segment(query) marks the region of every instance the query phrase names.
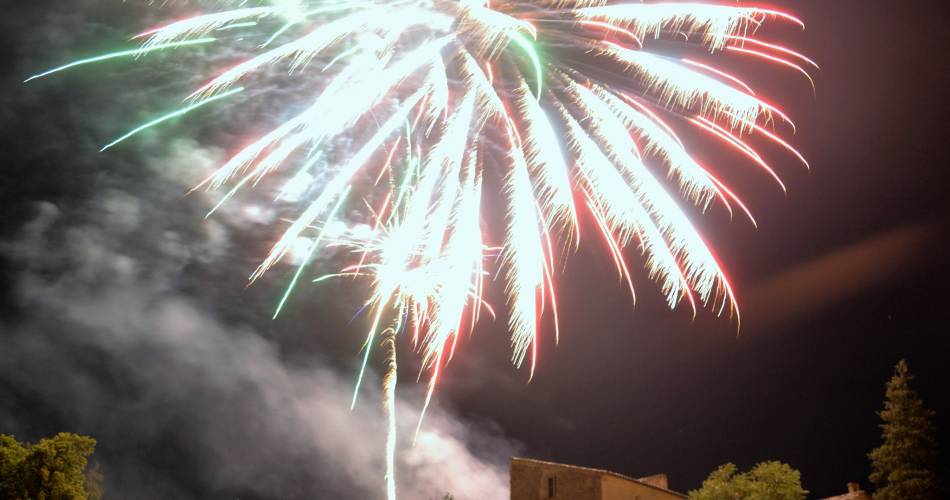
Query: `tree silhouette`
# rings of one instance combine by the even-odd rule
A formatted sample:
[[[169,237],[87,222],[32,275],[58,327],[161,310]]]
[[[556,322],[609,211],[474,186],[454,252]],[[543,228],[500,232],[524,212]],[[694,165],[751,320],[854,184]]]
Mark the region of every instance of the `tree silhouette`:
[[[21,444],[12,436],[0,435],[0,498],[15,500],[98,500],[101,496],[101,490],[98,483],[102,477],[97,470],[86,472],[87,457],[94,452],[96,441],[89,437],[68,433],[61,433],[52,438],[46,438],[35,444]]]
[[[801,487],[800,472],[785,464],[775,461],[759,463],[751,471],[740,473],[735,465],[731,463],[724,464],[711,473],[700,489],[689,492],[690,500],[803,500],[808,492]]]
[[[910,385],[914,377],[909,371],[907,362],[903,359],[896,364],[893,376],[887,385],[884,409],[878,413],[882,420],[882,444],[868,455],[872,466],[870,480],[877,488],[873,495],[874,500],[903,500],[908,499],[927,500],[936,498],[936,487],[935,472],[937,455],[934,420],[935,412],[927,408],[917,393]]]

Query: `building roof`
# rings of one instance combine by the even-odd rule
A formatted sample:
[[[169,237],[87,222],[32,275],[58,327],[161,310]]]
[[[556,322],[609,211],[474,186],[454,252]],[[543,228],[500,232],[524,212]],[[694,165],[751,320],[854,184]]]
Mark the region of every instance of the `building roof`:
[[[871,497],[864,491],[858,491],[856,492],[851,492],[841,495],[832,497],[828,497],[821,500],[870,500]]]
[[[660,491],[683,498],[688,498],[687,495],[668,489],[659,487],[653,484],[614,472],[607,470],[550,462],[540,460],[525,458],[513,457],[512,462],[518,461],[519,462],[531,463],[540,465],[558,467],[592,474],[610,476],[639,484],[652,489]]]
[[[847,484],[848,493],[836,496],[825,498],[821,500],[871,500],[870,495],[861,489],[858,483],[851,482]]]

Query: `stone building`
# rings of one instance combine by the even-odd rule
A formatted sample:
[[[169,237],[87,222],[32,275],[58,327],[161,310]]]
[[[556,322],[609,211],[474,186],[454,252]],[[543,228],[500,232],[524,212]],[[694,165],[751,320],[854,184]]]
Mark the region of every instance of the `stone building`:
[[[871,500],[870,495],[864,491],[860,489],[860,485],[856,483],[848,483],[848,493],[842,495],[826,498],[822,500]]]
[[[514,457],[511,461],[510,479],[511,485],[511,500],[679,500],[688,496],[669,490],[666,474],[661,474],[639,479],[634,479],[608,471],[553,463]]]

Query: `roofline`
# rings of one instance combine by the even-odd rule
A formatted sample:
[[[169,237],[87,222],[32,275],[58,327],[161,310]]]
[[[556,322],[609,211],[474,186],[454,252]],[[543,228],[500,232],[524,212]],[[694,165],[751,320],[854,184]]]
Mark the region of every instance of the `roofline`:
[[[551,462],[534,459],[518,457],[512,457],[510,462],[524,462],[584,471],[594,473],[612,476],[639,484],[649,488],[678,496],[685,499],[688,495],[672,490],[658,487],[643,481],[608,470]]]

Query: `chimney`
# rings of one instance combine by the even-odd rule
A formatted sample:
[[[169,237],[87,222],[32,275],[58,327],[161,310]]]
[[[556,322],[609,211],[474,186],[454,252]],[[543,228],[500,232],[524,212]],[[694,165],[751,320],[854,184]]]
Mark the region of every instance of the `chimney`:
[[[656,474],[654,475],[637,479],[639,481],[643,483],[648,484],[655,487],[663,489],[669,489],[668,483],[668,479],[666,474]]]

